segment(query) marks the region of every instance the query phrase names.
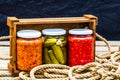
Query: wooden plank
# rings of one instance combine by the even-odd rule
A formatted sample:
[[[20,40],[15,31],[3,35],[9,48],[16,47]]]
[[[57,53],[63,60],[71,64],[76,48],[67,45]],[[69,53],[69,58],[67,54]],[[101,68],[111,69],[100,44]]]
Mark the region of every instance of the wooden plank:
[[[0,47],[0,57],[4,57],[8,56],[9,58],[10,48],[11,47]]]
[[[93,21],[87,18],[83,17],[64,17],[60,18],[38,18],[24,19],[19,19],[19,22],[15,24],[20,24],[18,25],[22,24],[20,25],[27,24],[50,24],[63,23],[78,23],[89,22],[93,22]]]
[[[108,43],[112,46],[120,46],[120,41],[108,41]],[[96,41],[96,46],[106,46],[105,42],[101,41]]]
[[[6,73],[10,75],[11,77],[11,74],[7,71],[0,71],[0,73],[5,74],[3,73],[7,74]]]
[[[14,22],[18,22],[19,20],[15,17],[8,17],[7,20],[7,25],[11,28],[13,28],[13,24]]]
[[[103,52],[108,51],[108,48],[106,47],[98,47],[97,45],[96,50],[96,52],[101,52],[99,51]],[[117,47],[111,47],[111,50],[114,51],[118,51],[119,49],[118,45]]]
[[[0,41],[0,46],[5,46],[3,45],[9,46],[10,44],[10,42],[8,41]]]
[[[106,53],[106,51],[100,52],[102,51],[95,52],[96,55],[102,54]]]
[[[2,68],[3,69],[7,69],[7,65],[9,62],[9,60],[0,60],[0,70]]]

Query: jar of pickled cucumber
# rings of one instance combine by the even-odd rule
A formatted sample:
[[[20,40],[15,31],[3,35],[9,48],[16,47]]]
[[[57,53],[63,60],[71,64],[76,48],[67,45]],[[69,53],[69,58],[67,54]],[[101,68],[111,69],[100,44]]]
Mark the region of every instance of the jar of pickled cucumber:
[[[68,44],[68,62],[69,66],[82,65],[86,64],[90,62],[93,62],[94,60],[94,44],[95,46],[94,41],[95,40],[93,35],[93,31],[89,29],[71,29],[70,31],[69,29]]]
[[[17,60],[17,68],[20,70],[30,71],[32,68],[41,64],[42,64],[42,43],[41,32],[40,32],[36,30],[21,30],[17,32],[17,56],[16,54]]]
[[[43,38],[43,63],[48,64],[66,64],[67,60],[66,62],[66,56],[67,54],[66,49],[66,45],[67,43],[65,35],[66,35],[66,31],[64,29],[56,28],[48,28],[50,29],[46,29],[42,30]]]

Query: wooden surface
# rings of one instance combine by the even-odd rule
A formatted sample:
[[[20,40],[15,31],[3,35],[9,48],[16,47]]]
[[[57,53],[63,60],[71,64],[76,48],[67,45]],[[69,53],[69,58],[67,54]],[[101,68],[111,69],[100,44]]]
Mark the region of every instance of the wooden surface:
[[[0,57],[9,57],[9,51],[10,53],[9,48],[10,50],[9,45],[10,44],[9,41],[0,41]],[[103,53],[107,51],[107,48],[104,42],[100,41],[96,41],[96,54],[100,54]],[[6,74],[10,75],[7,69],[7,62],[8,64],[9,60],[0,60],[0,74],[3,73],[8,73]],[[120,42],[120,41],[109,41],[109,42],[111,46],[111,50],[114,51],[118,51],[119,50]],[[3,78],[5,80],[6,77],[1,77],[0,78],[0,80],[1,80],[1,78]],[[9,78],[11,79],[13,77],[10,76]]]

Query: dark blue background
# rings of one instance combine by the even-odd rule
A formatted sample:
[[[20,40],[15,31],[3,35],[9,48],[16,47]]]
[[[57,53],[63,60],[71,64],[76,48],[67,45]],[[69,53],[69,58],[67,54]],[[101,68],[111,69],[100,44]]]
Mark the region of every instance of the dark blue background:
[[[120,40],[120,0],[0,0],[0,36],[7,35],[9,34],[9,28],[7,27],[6,22],[8,16],[15,16],[19,18],[29,18],[46,17],[70,17],[83,16],[83,14],[88,14],[86,13],[92,14],[98,17],[99,19],[99,23],[97,27],[97,32],[101,35],[109,40]]]

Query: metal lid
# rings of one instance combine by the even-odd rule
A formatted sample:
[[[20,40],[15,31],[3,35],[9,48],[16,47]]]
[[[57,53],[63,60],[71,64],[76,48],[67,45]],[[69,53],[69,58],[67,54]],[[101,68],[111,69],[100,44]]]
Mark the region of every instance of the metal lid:
[[[23,38],[37,38],[41,36],[41,32],[36,30],[21,30],[17,32],[17,36]]]
[[[42,30],[42,34],[47,35],[54,35],[52,36],[58,35],[62,35],[66,34],[66,30],[59,28],[48,28],[50,29],[46,29]]]
[[[78,35],[84,35],[93,34],[93,31],[89,29],[83,29],[79,28],[77,29],[73,29],[69,30],[69,34]]]

